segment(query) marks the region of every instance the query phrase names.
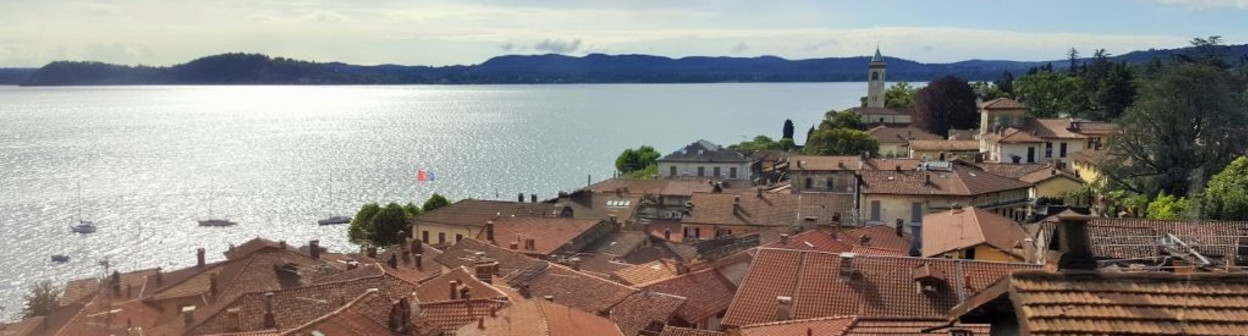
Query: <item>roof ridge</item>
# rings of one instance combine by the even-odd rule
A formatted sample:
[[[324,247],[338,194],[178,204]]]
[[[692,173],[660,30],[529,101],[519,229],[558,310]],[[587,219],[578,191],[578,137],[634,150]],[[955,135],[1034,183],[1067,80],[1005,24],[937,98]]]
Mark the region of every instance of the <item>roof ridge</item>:
[[[323,283],[316,283],[304,286],[285,289],[253,291],[241,293],[225,304],[216,306],[201,320],[193,324],[184,331],[190,331],[195,329],[218,315],[240,301],[250,296],[261,295],[268,293],[276,293],[280,292],[284,293],[293,292],[300,290],[317,289],[323,286],[336,285],[368,279],[381,278],[389,275],[384,273],[378,275],[362,277]]]
[[[901,259],[912,259],[928,261],[940,261],[947,262],[961,259],[927,258],[908,256],[882,255],[875,255],[855,254],[855,258],[878,258]],[[781,248],[763,247],[755,247],[762,250],[792,251],[802,253],[818,253],[836,256],[843,252],[832,252],[816,250],[798,250]],[[1037,265],[1023,262],[1008,262],[988,260],[962,260],[967,262],[985,264],[1000,264],[1023,265]],[[741,281],[744,283],[744,279]]]
[[[506,298],[494,297],[474,297],[476,298],[462,299],[454,299],[442,300],[423,302],[417,302],[417,304],[422,305],[439,305],[456,303],[471,302],[469,303],[489,302],[506,303],[508,302]]]
[[[738,328],[747,328],[769,326],[789,324],[800,323],[813,322],[829,320],[852,319],[856,320],[859,315],[832,315],[834,316],[817,317],[813,318],[788,320],[767,322],[746,325]]]
[[[370,295],[381,295],[379,291],[369,289],[356,298],[331,312],[310,321],[304,324],[280,333],[279,335],[291,335],[295,332],[304,328],[312,326],[317,323],[322,322],[336,316],[346,310],[352,307],[357,303]]]
[[[791,310],[789,314],[792,316],[796,314],[797,301],[797,297],[795,294],[799,291],[802,284],[802,275],[804,268],[806,258],[806,254],[799,251],[799,257],[797,266],[794,274],[795,278],[792,290],[792,292],[787,294],[790,299],[790,304],[789,306]]]

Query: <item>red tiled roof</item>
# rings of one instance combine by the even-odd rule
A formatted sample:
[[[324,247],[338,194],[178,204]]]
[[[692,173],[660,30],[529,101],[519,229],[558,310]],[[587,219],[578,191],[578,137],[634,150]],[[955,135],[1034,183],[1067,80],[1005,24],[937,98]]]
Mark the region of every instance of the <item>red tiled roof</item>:
[[[658,219],[656,220],[650,220],[650,235],[657,238],[665,238],[665,232],[670,233],[669,241],[677,243],[681,242],[683,238],[683,232],[681,222],[677,220]]]
[[[587,335],[622,336],[620,329],[608,319],[555,303],[538,300],[529,300],[498,312],[495,317],[488,317],[482,322],[484,329],[476,322],[457,329],[454,334],[461,336],[507,336],[522,335],[545,336],[574,336]]]
[[[983,102],[979,106],[979,108],[984,109],[992,110],[1007,109],[1026,109],[1025,105],[1015,100],[1008,98],[998,98]]]
[[[858,255],[853,255],[852,274],[842,272],[842,257],[832,253],[762,248],[754,259],[722,323],[729,326],[740,326],[775,321],[779,296],[792,297],[791,317],[801,319],[842,315],[915,317],[940,319],[963,298],[981,290],[1011,271],[1022,269],[1036,269],[1039,265],[960,260]],[[925,265],[948,276],[944,284],[929,292],[919,292],[910,270]]]
[[[986,172],[1003,177],[1017,179],[1034,172],[1044,170],[1052,166],[1044,163],[1027,164],[997,163],[984,162],[982,163],[970,163],[974,166]]]
[[[1072,162],[1076,162],[1089,163],[1095,165],[1100,163],[1109,153],[1108,149],[1086,149],[1072,153],[1069,155]]]
[[[978,140],[913,140],[909,142],[910,149],[917,151],[940,151],[951,152],[978,151],[979,145]]]
[[[873,249],[895,251],[906,255],[910,249],[913,239],[909,232],[903,232],[899,236],[895,227],[882,225],[871,225],[864,227],[850,230],[844,233],[848,241],[860,246],[864,236],[870,238],[867,246]]]
[[[1094,218],[1088,224],[1090,240],[1095,256],[1114,259],[1149,258],[1160,254],[1157,242],[1165,234],[1172,234],[1206,257],[1234,258],[1237,254],[1238,237],[1248,234],[1248,222],[1201,220],[1156,220],[1133,218]],[[1047,218],[1036,235],[1043,239],[1037,241],[1050,241],[1057,224]],[[1126,246],[1102,246],[1107,244],[1131,244]],[[1152,232],[1157,238],[1141,237]]]
[[[641,331],[652,325],[665,325],[672,317],[677,309],[686,301],[684,297],[650,291],[640,291],[621,302],[611,309],[610,318],[621,330],[626,335],[636,335]],[[652,331],[661,331],[657,329]]]
[[[936,257],[952,251],[967,249],[984,244],[996,249],[1006,254],[1022,258],[1014,252],[1014,248],[1026,238],[1027,234],[1019,224],[1013,220],[986,210],[970,207],[963,209],[956,209],[929,214],[923,216],[924,234],[921,254],[925,257]]]
[[[713,188],[710,184],[708,179],[664,179],[646,180],[613,178],[595,183],[584,189],[597,193],[614,193],[673,196],[688,196],[696,192],[711,192]]]
[[[619,270],[612,274],[613,277],[628,285],[635,285],[652,282],[677,276],[679,272],[676,262],[665,259],[661,259],[655,261],[643,264],[630,266]]]
[[[1085,182],[1079,177],[1075,176],[1075,174],[1071,172],[1054,168],[1049,168],[1051,169],[1038,170],[1018,178],[1020,181],[1034,184],[1054,178],[1065,178],[1080,183]]]
[[[1003,130],[1001,134],[996,136],[1000,137],[996,142],[1007,143],[1040,143],[1045,141],[1037,135],[1039,134],[1028,130],[1013,128],[1008,128],[1010,129]]]
[[[863,184],[863,194],[929,195],[966,196],[980,195],[1004,191],[1030,188],[1030,184],[1020,181],[995,175],[977,169],[954,165],[951,171],[895,171],[883,170],[862,172]]]
[[[224,254],[228,260],[239,259],[263,250],[269,249],[276,250],[284,248],[292,250],[297,250],[292,246],[288,245],[283,242],[274,241],[267,239],[257,237],[237,246],[231,246]]]
[[[849,243],[833,238],[831,232],[823,230],[808,230],[789,237],[787,244],[779,241],[766,245],[766,247],[805,250],[816,250],[830,252],[846,252],[852,249],[853,246]]]
[[[818,193],[784,194],[761,193],[732,194],[726,193],[695,193],[691,200],[693,207],[689,217],[682,222],[689,224],[765,226],[831,225],[833,214],[837,212],[848,215],[853,205],[853,195]],[[734,204],[738,199],[740,203],[739,207]]]
[[[547,296],[553,296],[554,302],[597,314],[605,314],[615,305],[634,293],[637,289],[626,285],[573,270],[561,265],[545,262],[541,262],[525,270],[511,274],[507,279],[508,286],[519,289],[527,285],[531,298],[543,298]]]
[[[49,326],[58,325],[51,320],[63,320],[58,324],[64,326],[57,332],[50,332],[40,333],[40,335],[105,336],[127,334],[127,320],[132,326],[147,327],[156,324],[160,315],[159,311],[138,301],[132,300],[112,300],[99,297],[82,307],[69,319],[65,319],[70,315],[64,314],[59,317],[48,317]],[[1,330],[0,335],[5,334]]]
[[[358,335],[430,336],[441,335],[443,331],[435,326],[418,319],[409,322],[402,332],[391,330],[391,312],[394,304],[386,296],[374,291],[368,291],[341,308],[280,335],[297,335],[301,336],[322,335],[341,335],[345,336]]]
[[[870,170],[896,170],[899,166],[901,170],[916,170],[921,164],[923,160],[904,158],[870,158],[865,161],[859,156],[792,156],[790,160],[790,170],[799,171],[847,171]]]
[[[549,218],[535,217],[504,217],[494,221],[495,244],[509,247],[511,242],[517,242],[520,248],[517,252],[528,254],[548,255],[554,253],[560,248],[576,240],[593,227],[604,222],[596,219]],[[533,239],[535,248],[531,250],[525,249],[524,240]],[[487,233],[484,229],[480,231],[476,238],[482,241],[487,241]]]
[[[531,267],[541,261],[532,258],[503,247],[492,245],[473,238],[466,238],[447,248],[447,249],[435,259],[440,263],[448,267],[472,266],[477,260],[477,253],[486,258],[499,262],[499,276],[505,276],[513,272]]]
[[[913,114],[913,110],[908,108],[871,107],[853,107],[842,112],[849,112],[856,113],[860,115],[904,115],[908,116]],[[871,122],[868,119],[867,122]]]
[[[42,316],[36,317],[19,321],[10,323],[0,323],[0,335],[9,336],[26,336],[37,335],[36,332],[42,332],[46,318]]]
[[[485,226],[486,222],[509,216],[540,217],[556,217],[562,209],[550,203],[526,203],[465,199],[449,205],[430,211],[416,217],[412,221],[418,225],[423,222],[436,224],[481,227]]]
[[[726,336],[728,333],[709,330],[685,328],[672,326],[665,326],[664,330],[658,336]]]
[[[677,317],[689,323],[696,323],[727,309],[737,290],[736,286],[714,269],[701,270],[673,278],[643,285],[646,290],[670,294],[686,298],[686,303],[679,308],[675,313]]]
[[[506,294],[500,291],[493,286],[485,283],[476,278],[473,270],[469,270],[467,266],[460,266],[449,271],[441,275],[422,281],[419,288],[416,291],[417,298],[422,302],[444,301],[453,299],[450,295],[450,281],[457,281],[461,289],[465,287],[469,289],[470,297],[475,298],[506,298]]]
[[[430,302],[423,302],[419,304],[420,310],[420,319],[425,323],[432,324],[442,330],[453,331],[469,324],[474,325],[481,318],[485,318],[510,304],[509,300],[494,298],[475,298],[467,300],[454,300]]]
[[[943,138],[923,130],[916,127],[902,126],[903,127],[881,125],[869,129],[867,133],[876,138],[881,144],[892,143],[898,143],[903,144],[918,140],[939,140]]]
[[[843,335],[855,321],[855,316],[831,316],[811,319],[791,320],[763,323],[743,326],[739,329],[741,336],[780,336],[819,335],[836,336]]]
[[[859,317],[846,331],[844,335],[849,336],[885,335],[894,336],[923,336],[938,335],[948,333],[950,329],[957,329],[971,332],[971,335],[984,336],[990,335],[991,326],[987,324],[967,324],[959,323],[950,328],[947,321],[935,319],[922,319],[879,317]],[[922,332],[928,329],[938,329],[930,332]]]

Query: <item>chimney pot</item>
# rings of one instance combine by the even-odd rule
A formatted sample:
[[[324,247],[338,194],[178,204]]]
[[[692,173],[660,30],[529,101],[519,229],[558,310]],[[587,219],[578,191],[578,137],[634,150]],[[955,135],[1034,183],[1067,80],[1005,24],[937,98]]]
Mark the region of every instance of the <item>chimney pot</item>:
[[[1037,249],[1032,238],[1025,238],[1023,241],[1024,254],[1025,262],[1030,263],[1034,263],[1037,259]]]
[[[309,243],[309,248],[310,256],[314,259],[319,259],[321,253],[319,244],[319,240],[310,240]]]
[[[1087,232],[1087,224],[1090,217],[1083,215],[1061,215],[1059,219],[1058,233],[1061,255],[1058,261],[1058,271],[1095,271],[1098,266],[1091,249]]]
[[[780,241],[781,245],[783,245],[787,246],[789,242],[789,234],[785,233],[780,235]]]
[[[903,237],[904,235],[904,220],[899,218],[900,219],[896,219],[895,224],[895,233],[897,237]]]
[[[287,249],[287,245],[286,241],[282,240],[280,241],[279,242],[279,250],[285,250]]]
[[[397,259],[397,255],[393,253],[391,253],[389,259],[388,257],[387,264],[393,269],[397,269],[397,264],[398,266]]]
[[[477,324],[478,329],[485,329],[484,318],[485,317],[479,317],[478,320],[478,326]]]
[[[854,253],[847,252],[839,253],[840,261],[841,259],[840,268],[840,272],[843,277],[852,277],[856,271],[853,264],[855,257],[856,257]]]
[[[265,312],[263,317],[264,323],[265,328],[272,328],[276,327],[275,317],[273,313],[272,300],[274,293],[272,292],[266,292],[264,295]]]
[[[454,280],[450,280],[449,283],[450,294],[449,297],[452,301],[453,300],[457,299],[458,293],[458,281]]]
[[[511,241],[513,242],[510,242],[509,246],[511,250],[515,250],[519,249],[519,242],[515,241]]]
[[[492,221],[486,221],[486,238],[488,243],[495,244],[495,223]]]
[[[159,287],[163,285],[163,275],[162,268],[158,267],[156,269],[155,276],[155,280],[157,287]]]
[[[569,259],[569,263],[572,269],[576,271],[580,271],[581,269],[581,259],[576,257],[574,257]]]
[[[197,251],[197,267],[201,267],[205,266],[205,249],[203,248],[198,248]]]
[[[414,254],[414,258],[415,264],[417,270],[423,270],[423,254],[417,253],[418,254]]]
[[[867,235],[862,235],[864,236],[860,236],[860,245],[865,246],[870,246],[871,238],[871,237]]]
[[[786,321],[791,319],[792,311],[792,297],[786,296],[777,296],[777,302],[776,321]]]
[[[194,317],[193,315],[195,310],[195,306],[189,306],[182,308],[181,312],[180,312],[183,318],[184,325],[188,327],[192,325],[194,321]]]

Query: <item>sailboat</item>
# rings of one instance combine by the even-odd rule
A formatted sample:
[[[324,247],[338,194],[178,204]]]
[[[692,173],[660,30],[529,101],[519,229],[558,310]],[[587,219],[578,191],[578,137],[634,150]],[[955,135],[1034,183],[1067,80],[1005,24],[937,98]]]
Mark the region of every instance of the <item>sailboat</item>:
[[[333,225],[346,224],[351,222],[352,217],[348,216],[334,215],[333,216],[331,212],[331,216],[317,221],[318,225]],[[331,185],[330,194],[332,200],[332,195],[333,191]]]
[[[197,221],[199,226],[214,227],[226,227],[235,225],[238,223],[225,219],[214,219],[212,215],[212,211],[213,199],[215,196],[215,187],[210,187],[210,192],[208,205],[208,209],[209,219],[201,220]]]
[[[88,220],[84,220],[82,216],[81,205],[82,205],[81,196],[81,182],[78,182],[77,187],[77,224],[69,226],[71,232],[78,233],[87,234],[96,232],[97,228],[93,222]]]

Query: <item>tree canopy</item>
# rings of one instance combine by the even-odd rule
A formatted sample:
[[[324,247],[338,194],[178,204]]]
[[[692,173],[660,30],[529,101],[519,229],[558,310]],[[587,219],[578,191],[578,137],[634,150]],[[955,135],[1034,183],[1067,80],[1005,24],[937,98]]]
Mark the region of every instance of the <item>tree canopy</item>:
[[[348,230],[349,239],[358,244],[366,244],[376,246],[390,246],[401,242],[406,235],[405,231],[408,227],[408,221],[413,215],[404,206],[392,202],[383,207],[375,203],[365,204],[353,219]]]
[[[22,318],[27,319],[42,316],[47,316],[54,312],[59,307],[59,303],[62,291],[49,280],[44,280],[34,283],[29,294],[26,297],[26,302],[25,306],[22,310]]]
[[[795,128],[794,130],[794,125],[791,119],[786,119],[783,126],[782,133],[782,139],[793,139]]]
[[[912,108],[914,105],[914,98],[917,93],[918,89],[911,86],[906,82],[897,82],[885,90],[885,106],[892,108]]]
[[[1212,177],[1205,191],[1203,215],[1210,219],[1242,221],[1248,221],[1248,156],[1241,156],[1233,161],[1220,172]]]
[[[868,152],[873,154],[878,152],[879,147],[878,140],[873,137],[869,134],[860,130],[845,128],[840,128],[826,129],[822,128],[815,131],[811,139],[808,140],[802,153],[809,155],[856,155]]]
[[[849,112],[838,112],[833,110],[825,113],[824,120],[819,124],[819,129],[830,129],[843,128],[866,131],[867,127],[866,125],[858,114]],[[814,130],[813,128],[808,137],[813,136]]]
[[[433,193],[430,197],[421,207],[422,212],[428,212],[447,205],[451,204],[450,200],[443,196],[437,193]]]
[[[912,124],[931,133],[944,136],[951,129],[974,129],[978,127],[979,118],[974,90],[966,81],[954,76],[947,76],[932,81],[925,87],[918,90],[915,100],[915,112],[912,120]]]
[[[657,165],[657,160],[662,156],[653,147],[647,146],[642,146],[636,149],[629,148],[624,150],[616,159],[615,163],[616,169],[622,173],[629,173],[635,171],[644,169],[651,165]]]
[[[1183,197],[1178,197],[1161,193],[1158,197],[1148,204],[1147,218],[1152,219],[1170,220],[1187,218],[1189,207],[1189,203],[1187,199]]]

